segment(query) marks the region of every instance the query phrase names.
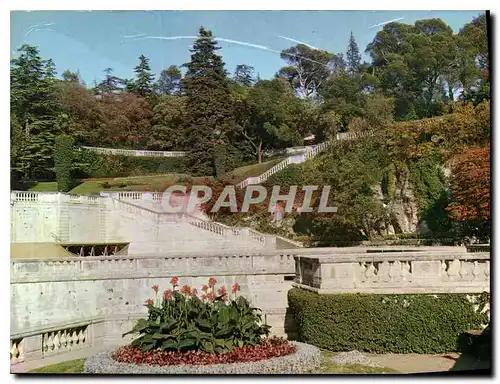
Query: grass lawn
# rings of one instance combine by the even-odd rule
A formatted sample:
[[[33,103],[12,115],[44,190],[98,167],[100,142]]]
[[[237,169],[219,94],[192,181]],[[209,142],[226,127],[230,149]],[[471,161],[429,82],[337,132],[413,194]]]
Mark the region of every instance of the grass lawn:
[[[237,168],[232,171],[228,173],[228,177],[235,183],[241,182],[249,177],[254,177],[258,176],[274,166],[286,158],[286,156],[281,156],[265,162],[254,164],[249,165]]]
[[[315,374],[377,374],[400,373],[390,368],[380,367],[371,367],[358,364],[338,364],[332,361],[332,357],[336,354],[328,351],[322,351],[322,361],[320,367],[317,371],[311,373]]]
[[[30,371],[27,373],[43,373],[48,374],[61,373],[70,374],[81,373],[83,372],[85,359],[78,359],[76,360],[72,360],[57,364],[47,366]]]
[[[38,182],[37,184],[32,187],[28,189],[29,191],[42,192],[57,192],[57,182]]]
[[[349,365],[342,365],[331,362],[331,359],[334,355],[334,353],[322,351],[322,362],[320,368],[312,374],[376,374],[399,373],[389,368],[379,368],[369,367],[357,364]],[[29,372],[30,373],[44,373],[48,374],[57,373],[75,374],[82,373],[85,359],[78,359],[65,362],[36,369]]]

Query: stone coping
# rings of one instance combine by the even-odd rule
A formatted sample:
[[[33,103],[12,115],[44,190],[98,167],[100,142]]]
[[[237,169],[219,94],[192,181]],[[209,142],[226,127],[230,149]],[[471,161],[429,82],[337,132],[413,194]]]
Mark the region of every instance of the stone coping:
[[[287,374],[308,373],[319,367],[321,359],[321,355],[320,350],[316,347],[308,344],[296,342],[290,342],[296,347],[296,351],[289,355],[271,358],[266,360],[252,362],[208,365],[187,365],[165,366],[139,365],[120,363],[114,360],[111,356],[117,349],[114,349],[99,353],[87,359],[84,365],[84,373],[103,374]]]
[[[420,259],[424,253],[430,253],[431,258],[436,259],[448,258],[453,255],[462,258],[477,258],[483,256],[489,256],[489,253],[483,252],[467,253],[465,247],[409,247],[387,246],[385,247],[320,248],[265,249],[260,250],[230,251],[221,250],[217,251],[179,251],[165,252],[161,254],[143,255],[124,255],[81,257],[78,256],[65,258],[67,261],[88,260],[131,259],[148,259],[179,258],[184,259],[188,258],[209,257],[234,257],[257,256],[271,256],[290,255],[299,256],[302,258],[314,258],[331,256],[333,260],[338,260],[342,257],[357,260],[361,255],[371,259],[376,258],[384,258],[417,257]],[[25,262],[40,261],[39,259],[24,259],[18,262]],[[61,261],[62,258],[54,258],[54,261]],[[50,259],[44,259],[44,261],[50,261]]]

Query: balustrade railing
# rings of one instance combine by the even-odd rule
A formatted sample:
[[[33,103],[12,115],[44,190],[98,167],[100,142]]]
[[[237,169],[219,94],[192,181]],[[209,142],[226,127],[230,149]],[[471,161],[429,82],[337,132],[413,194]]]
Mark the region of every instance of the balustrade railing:
[[[88,326],[83,326],[79,327],[69,328],[61,330],[48,332],[42,335],[42,355],[47,356],[51,355],[89,347],[90,343],[88,332]]]
[[[140,150],[131,150],[123,149],[107,148],[93,147],[83,146],[82,148],[86,150],[98,153],[105,154],[118,155],[143,157],[182,157],[186,155],[186,152],[182,151],[162,151]]]
[[[22,338],[19,338],[15,339],[11,339],[10,356],[10,364],[12,365],[24,362],[25,358],[24,351],[24,339]]]

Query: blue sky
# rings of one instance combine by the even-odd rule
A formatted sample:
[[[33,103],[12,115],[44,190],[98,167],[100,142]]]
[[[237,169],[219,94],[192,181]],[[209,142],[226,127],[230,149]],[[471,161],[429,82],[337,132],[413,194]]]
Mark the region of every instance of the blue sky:
[[[133,69],[138,63],[138,56],[142,54],[148,56],[153,71],[158,77],[161,70],[172,64],[180,65],[189,61],[189,48],[193,40],[188,38],[162,39],[166,37],[195,36],[200,26],[211,29],[216,37],[233,41],[220,41],[221,53],[229,71],[233,72],[236,65],[242,63],[252,65],[262,78],[270,78],[285,64],[278,52],[295,44],[292,39],[332,52],[345,52],[351,30],[362,52],[382,27],[381,23],[396,19],[400,22],[411,24],[420,19],[441,18],[456,31],[482,11],[401,11],[91,11],[55,11],[11,12],[11,58],[15,56],[15,50],[24,43],[38,46],[44,59],[53,58],[59,75],[66,69],[79,70],[86,83],[91,86],[94,80],[101,81],[104,68],[112,67],[118,77],[133,77]]]

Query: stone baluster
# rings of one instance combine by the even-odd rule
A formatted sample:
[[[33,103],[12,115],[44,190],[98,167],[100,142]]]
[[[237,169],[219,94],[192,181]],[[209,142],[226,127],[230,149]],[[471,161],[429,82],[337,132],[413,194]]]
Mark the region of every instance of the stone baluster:
[[[24,352],[24,339],[19,339],[15,340],[11,340],[10,357],[10,364],[12,365],[17,364],[23,362],[25,357]]]

